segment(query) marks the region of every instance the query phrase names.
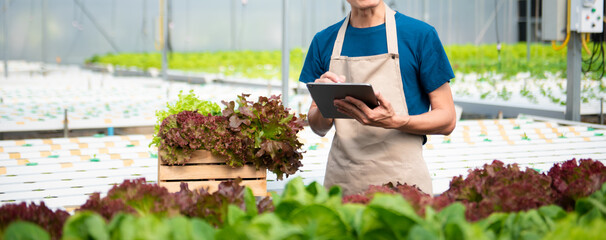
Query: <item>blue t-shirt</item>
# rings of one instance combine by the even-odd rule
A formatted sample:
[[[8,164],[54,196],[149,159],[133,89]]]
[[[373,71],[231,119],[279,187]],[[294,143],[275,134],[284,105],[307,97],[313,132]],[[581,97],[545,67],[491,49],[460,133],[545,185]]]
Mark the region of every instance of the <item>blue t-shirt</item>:
[[[433,27],[423,22],[396,12],[395,17],[397,31],[399,56],[404,92],[409,115],[417,115],[427,112],[430,106],[428,94],[453,78],[454,74],[437,33]],[[344,20],[343,20],[317,33],[314,37],[309,48],[299,80],[305,83],[314,81],[329,70],[330,59],[338,31]],[[386,26],[383,24],[378,26],[366,28],[356,28],[349,25],[346,31],[341,55],[352,57],[377,55],[387,53]]]

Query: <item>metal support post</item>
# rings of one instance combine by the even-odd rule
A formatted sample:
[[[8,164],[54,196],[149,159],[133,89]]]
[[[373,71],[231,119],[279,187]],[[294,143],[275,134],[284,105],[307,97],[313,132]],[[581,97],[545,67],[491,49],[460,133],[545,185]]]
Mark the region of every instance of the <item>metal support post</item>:
[[[8,32],[7,27],[8,29],[8,23],[7,25],[8,18],[6,17],[8,13],[9,4],[9,0],[4,0],[3,9],[2,19],[3,23],[3,38],[4,42],[3,46],[4,64],[4,77],[8,79],[8,41],[9,43],[8,36]]]
[[[531,38],[531,0],[526,0],[526,35],[527,55],[527,61],[530,61],[530,44],[532,39]]]
[[[47,50],[46,46],[47,36],[47,29],[46,24],[47,18],[46,20],[47,6],[47,2],[46,0],[42,0],[41,5],[42,3],[41,18],[41,27],[42,31],[41,40],[41,70],[44,74],[45,70],[45,63],[47,59]]]
[[[289,86],[288,88],[289,80],[289,63],[288,32],[288,13],[287,15],[288,9],[288,0],[283,0],[282,29],[282,68],[281,66],[282,74],[282,102],[285,107],[288,107],[288,94]]]
[[[163,43],[162,50],[162,76],[163,80],[167,81],[168,79],[167,71],[168,67],[167,53],[168,43],[167,39],[168,37],[168,19],[166,15],[167,11],[167,1],[169,0],[161,0],[160,17],[162,20],[163,31],[162,32]]]
[[[603,110],[604,98],[601,98],[600,101],[600,114],[599,118],[600,124],[604,124],[604,117],[603,113],[604,114]]]
[[[567,89],[566,108],[565,119],[573,121],[580,121],[580,115],[581,99],[580,95],[581,91],[581,72],[582,68],[581,63],[582,62],[581,55],[581,37],[580,33],[576,32],[570,32],[570,39],[568,43],[567,60]]]
[[[68,108],[64,109],[64,122],[63,120],[64,126],[64,138],[68,138],[68,130],[69,132],[68,125],[68,109],[66,109]]]
[[[236,50],[236,41],[237,43],[236,34],[236,7],[237,3],[235,2],[238,0],[232,0],[230,1],[231,7],[231,11],[230,18],[231,16],[230,23],[230,34],[231,40],[230,42],[231,46],[231,50]]]
[[[301,47],[302,49],[306,49],[308,47],[307,40],[307,11],[308,13],[307,6],[307,2],[306,0],[302,0],[301,2],[302,6],[302,18],[301,25],[302,23],[301,32]]]

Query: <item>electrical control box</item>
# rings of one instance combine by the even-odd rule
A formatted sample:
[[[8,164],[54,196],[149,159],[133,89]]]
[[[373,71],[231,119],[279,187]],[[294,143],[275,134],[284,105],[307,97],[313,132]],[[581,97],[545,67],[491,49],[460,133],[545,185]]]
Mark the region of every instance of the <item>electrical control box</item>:
[[[542,25],[541,38],[544,40],[550,40],[563,41],[566,35],[567,7],[567,0],[542,0],[542,19],[541,23]]]
[[[571,0],[570,25],[571,31],[574,31],[582,33],[599,33],[603,32],[603,25],[604,21],[603,17],[604,7],[604,0]]]

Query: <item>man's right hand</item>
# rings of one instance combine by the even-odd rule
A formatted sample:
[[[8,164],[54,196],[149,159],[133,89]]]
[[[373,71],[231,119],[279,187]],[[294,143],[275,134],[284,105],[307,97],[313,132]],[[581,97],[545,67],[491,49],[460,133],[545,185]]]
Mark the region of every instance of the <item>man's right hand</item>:
[[[332,126],[335,119],[329,118],[324,118],[317,107],[316,103],[312,101],[312,103],[308,112],[308,121],[311,128],[315,133],[321,136],[325,136]],[[326,72],[313,82],[318,83],[343,83],[346,81],[345,76],[340,76],[334,73],[330,72]]]
[[[344,83],[346,80],[345,76],[341,75],[340,76],[334,73],[330,72],[326,72],[317,79],[316,78],[315,83]]]

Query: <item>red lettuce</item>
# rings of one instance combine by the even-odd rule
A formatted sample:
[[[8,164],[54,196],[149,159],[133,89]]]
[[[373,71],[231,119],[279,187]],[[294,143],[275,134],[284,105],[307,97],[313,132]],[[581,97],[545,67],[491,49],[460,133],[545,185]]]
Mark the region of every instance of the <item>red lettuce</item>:
[[[160,144],[158,149],[158,153],[163,162],[167,164],[183,164],[189,160],[193,151],[200,149],[212,149],[219,148],[225,144],[220,141],[230,137],[227,127],[227,119],[221,116],[203,115],[195,111],[182,111],[180,113],[166,117],[162,123],[158,135],[160,138]]]
[[[463,203],[466,207],[466,218],[471,221],[482,219],[495,212],[515,212],[528,210],[555,203],[561,203],[568,198],[573,199],[588,196],[600,187],[606,176],[602,163],[582,159],[581,163],[578,167],[575,160],[567,161],[561,165],[557,164],[551,170],[548,175],[540,173],[532,169],[520,170],[517,164],[507,165],[495,159],[491,164],[485,164],[482,169],[471,170],[466,178],[459,176],[453,178],[447,191],[438,196],[434,197],[424,193],[414,186],[388,183],[381,186],[371,186],[362,194],[345,196],[342,201],[366,204],[372,200],[374,194],[378,192],[392,194],[399,194],[409,201],[419,215],[424,215],[425,207],[429,206],[438,211],[456,201]],[[574,206],[574,200],[567,205]],[[556,186],[561,188],[557,190]]]
[[[176,202],[167,189],[156,184],[150,184],[146,182],[145,177],[133,180],[126,180],[122,183],[111,188],[105,197],[101,198],[99,193],[92,194],[84,205],[77,209],[77,211],[90,210],[98,213],[103,216],[106,220],[111,220],[115,214],[120,212],[129,213],[136,213],[140,215],[146,215],[151,214],[161,216],[173,216],[179,213],[179,208]]]
[[[394,184],[390,182],[381,186],[371,185],[364,193],[352,195],[344,196],[343,201],[345,203],[355,203],[368,204],[376,193],[394,194],[398,194],[408,201],[415,210],[420,216],[424,216],[426,206],[430,206],[437,210],[440,210],[454,202],[454,200],[445,195],[442,195],[434,198],[430,195],[423,192],[416,186],[412,185],[398,183],[394,185]]]
[[[600,189],[603,183],[606,182],[606,168],[601,162],[588,159],[582,159],[577,163],[576,158],[559,164],[555,164],[547,174],[552,178],[552,186],[557,195],[557,204],[568,210],[572,210],[575,205],[576,200],[580,198],[589,196],[594,192]]]
[[[135,209],[128,205],[121,199],[114,199],[106,197],[102,198],[101,197],[99,192],[95,192],[89,196],[89,198],[83,205],[79,207],[77,211],[88,210],[96,212],[102,216],[105,220],[110,220],[117,214],[121,212],[133,214],[136,213]]]
[[[257,168],[266,167],[281,179],[284,174],[287,176],[295,173],[301,166],[302,153],[298,151],[303,145],[298,139],[297,134],[303,127],[304,115],[299,115],[299,119],[294,115],[289,113],[289,109],[285,108],[281,103],[280,97],[275,95],[268,98],[263,96],[259,97],[257,102],[246,101],[247,94],[239,95],[237,102],[239,106],[237,111],[233,101],[228,103],[222,102],[227,106],[223,111],[223,116],[229,119],[229,125],[230,129],[238,139],[249,139],[246,154],[253,154],[248,156]],[[239,159],[232,159],[233,162]]]
[[[517,164],[505,165],[501,161],[495,160],[490,165],[485,164],[483,169],[470,170],[469,175],[464,179],[460,176],[453,178],[450,184],[450,188],[442,195],[446,195],[466,205],[466,217],[470,220],[474,221],[486,217],[494,212],[513,212],[529,210],[554,203],[555,198],[555,194],[551,187],[551,178],[532,169],[520,170]]]
[[[238,206],[242,209],[246,209],[245,190],[245,186],[240,185],[241,179],[221,182],[217,191],[212,193],[203,188],[198,189],[191,191],[186,183],[181,183],[181,191],[174,193],[167,192],[167,189],[156,184],[147,183],[144,178],[134,180],[125,180],[122,184],[114,186],[108,193],[106,197],[101,198],[99,193],[92,194],[85,204],[80,207],[77,211],[91,210],[98,213],[102,216],[109,222],[116,214],[121,212],[141,215],[154,215],[162,217],[167,217],[181,215],[192,217],[199,217],[216,226],[222,226],[227,213],[227,207],[231,204]],[[273,202],[267,197],[257,202],[255,211],[258,213],[269,211],[273,211]]]
[[[241,178],[233,181],[225,181],[220,183],[217,191],[213,193],[209,193],[206,189],[202,188],[191,191],[188,187],[187,183],[181,183],[181,190],[175,194],[175,198],[179,203],[181,214],[190,217],[198,217],[204,219],[209,223],[215,226],[223,226],[229,205],[236,205],[242,209],[246,209],[246,204],[244,197],[245,187],[241,185]],[[256,213],[260,213],[268,211],[273,211],[273,204],[269,197],[264,197],[257,205]]]
[[[50,235],[52,239],[61,239],[63,226],[69,215],[69,213],[63,210],[56,210],[54,211],[50,209],[42,202],[38,205],[34,203],[27,204],[23,202],[18,204],[7,204],[0,206],[0,233],[13,222],[19,220],[35,223],[47,231]]]
[[[265,97],[259,97],[257,102],[246,101],[247,94],[242,94],[237,101],[238,106],[236,110],[236,102],[222,102],[227,106],[222,112],[223,116],[202,115],[194,111],[183,111],[177,114],[166,117],[159,130],[159,135],[161,139],[158,151],[163,162],[167,164],[185,164],[189,159],[194,150],[207,150],[219,155],[227,156],[227,165],[237,167],[250,163],[258,168],[266,168],[276,174],[279,179],[295,173],[301,166],[302,152],[298,151],[303,145],[297,138],[298,131],[302,130],[304,115],[297,117],[281,104],[279,96]]]

